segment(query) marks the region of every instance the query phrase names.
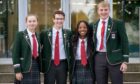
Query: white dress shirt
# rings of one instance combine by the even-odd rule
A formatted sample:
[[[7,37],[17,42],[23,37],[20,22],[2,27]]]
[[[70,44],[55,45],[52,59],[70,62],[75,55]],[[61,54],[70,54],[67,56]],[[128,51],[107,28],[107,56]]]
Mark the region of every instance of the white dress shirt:
[[[100,19],[99,24],[98,22],[97,33],[96,37],[97,39],[97,44],[96,51],[102,52],[106,52],[106,35],[107,31],[108,19],[110,18],[108,18],[104,20]],[[102,21],[105,21],[105,29],[104,40],[104,44],[103,42],[104,48],[101,50],[99,49],[101,44],[101,33],[102,25],[103,27]]]
[[[34,34],[35,35],[35,39],[37,43],[37,52],[38,50],[38,42],[36,37],[35,33],[30,32],[27,28],[27,32],[31,43],[31,50],[33,50],[33,45],[32,34]]]
[[[76,60],[81,60],[81,44],[82,40],[84,40],[85,44],[85,50],[87,50],[87,38],[83,39],[82,39],[79,38],[77,47],[76,56]]]
[[[54,28],[53,29],[52,42],[52,60],[54,60],[54,56],[55,44],[56,35],[57,31],[59,32],[59,48],[60,60],[66,59],[66,56],[64,48],[63,37],[62,32],[62,28],[58,30],[57,30]]]

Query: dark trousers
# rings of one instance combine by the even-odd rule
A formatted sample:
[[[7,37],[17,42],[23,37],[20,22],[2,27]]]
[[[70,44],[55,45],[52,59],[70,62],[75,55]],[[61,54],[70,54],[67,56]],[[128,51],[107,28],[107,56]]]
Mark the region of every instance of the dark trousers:
[[[68,65],[66,60],[62,60],[64,61],[60,61],[60,64],[56,66],[54,63],[54,61],[51,61],[51,65],[49,71],[48,72],[44,74],[44,84],[66,84],[67,82],[67,75]]]
[[[110,65],[107,61],[106,53],[105,52],[103,53],[98,52],[95,56],[95,72],[97,84],[108,84],[108,76],[109,74],[112,83],[110,84],[123,84],[123,74],[121,70],[120,72],[120,64],[116,65]]]

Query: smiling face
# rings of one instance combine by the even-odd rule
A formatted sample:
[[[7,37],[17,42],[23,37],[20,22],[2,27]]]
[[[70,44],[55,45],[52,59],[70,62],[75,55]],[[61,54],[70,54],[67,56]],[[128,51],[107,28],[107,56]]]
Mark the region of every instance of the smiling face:
[[[36,16],[34,15],[30,15],[26,17],[26,25],[30,32],[31,31],[35,31],[36,27],[37,29],[38,24],[38,20]]]
[[[97,9],[98,14],[100,17],[100,18],[104,20],[109,17],[110,9],[109,3],[108,3],[104,1],[98,4],[98,11]]]
[[[64,16],[61,14],[55,14],[54,19],[53,17],[54,27],[58,29],[62,28],[64,21]]]
[[[86,37],[88,29],[86,23],[82,22],[80,22],[78,28],[78,32],[80,36],[80,38],[84,39]]]

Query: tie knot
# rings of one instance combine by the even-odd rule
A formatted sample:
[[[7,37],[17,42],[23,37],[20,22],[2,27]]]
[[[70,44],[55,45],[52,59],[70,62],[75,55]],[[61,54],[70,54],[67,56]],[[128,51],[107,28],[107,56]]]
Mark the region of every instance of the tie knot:
[[[80,42],[83,44],[86,42],[83,40]]]
[[[102,21],[103,24],[105,24],[105,21]]]
[[[32,34],[32,37],[35,37],[35,34]]]
[[[59,31],[57,31],[56,34],[59,34]]]

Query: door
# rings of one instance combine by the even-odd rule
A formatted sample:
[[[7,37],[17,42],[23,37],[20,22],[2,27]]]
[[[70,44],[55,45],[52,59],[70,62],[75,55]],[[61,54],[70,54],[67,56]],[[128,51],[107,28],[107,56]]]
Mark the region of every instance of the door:
[[[17,1],[19,0],[0,0],[0,57],[11,57],[11,53],[13,42],[13,38],[14,40],[15,33],[17,30],[17,15],[18,17],[17,13],[18,15],[17,10]]]

